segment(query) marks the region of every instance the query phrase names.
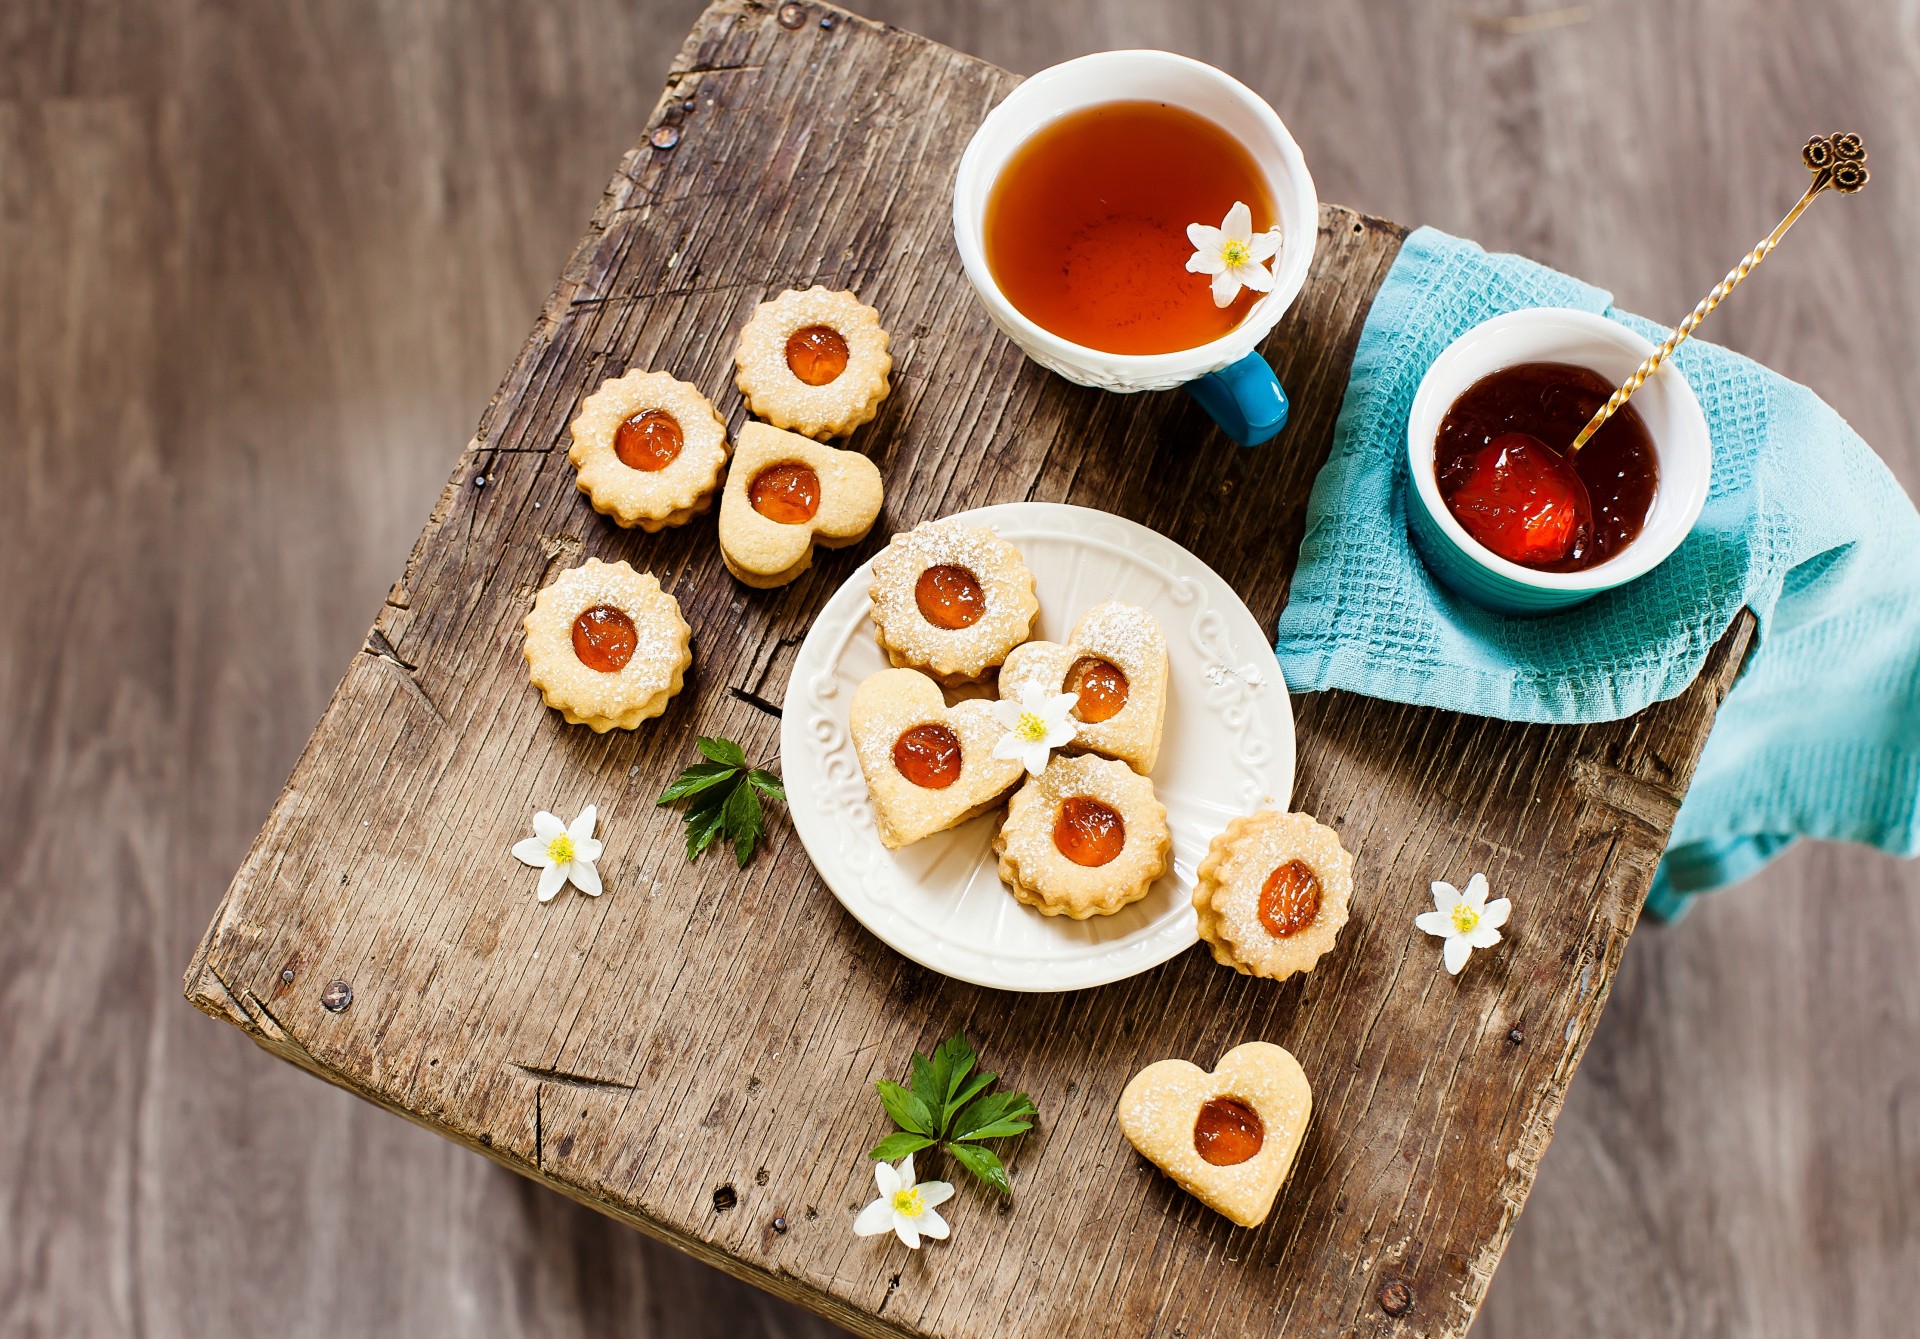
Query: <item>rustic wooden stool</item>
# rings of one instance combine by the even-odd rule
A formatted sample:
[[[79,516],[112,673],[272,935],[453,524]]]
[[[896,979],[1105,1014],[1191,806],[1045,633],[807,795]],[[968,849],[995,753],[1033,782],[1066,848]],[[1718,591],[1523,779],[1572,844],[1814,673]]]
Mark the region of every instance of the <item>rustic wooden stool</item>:
[[[1362,319],[1405,234],[1397,225],[1325,206],[1312,279],[1265,348],[1296,401],[1284,436],[1251,452],[1229,444],[1182,395],[1102,395],[1043,373],[993,330],[963,280],[948,234],[949,185],[970,131],[1016,77],[917,37],[821,5],[720,0],[690,34],[645,137],[625,160],[213,922],[186,975],[191,1002],[315,1073],[863,1334],[947,1336],[1457,1334],[1468,1326],[1511,1231],[1609,988],[1696,758],[1750,636],[1741,619],[1685,695],[1614,725],[1544,729],[1331,694],[1298,699],[1298,805],[1336,826],[1360,862],[1354,921],[1317,973],[1278,986],[1217,968],[1202,948],[1127,983],[1061,996],[1014,996],[963,986],[900,959],[841,910],[776,812],[769,843],[743,872],[725,854],[685,863],[677,814],[653,801],[707,733],[771,753],[790,661],[814,611],[890,531],[970,506],[1027,498],[1077,502],[1141,520],[1191,548],[1229,580],[1269,628],[1285,599],[1311,481],[1325,456]],[[724,572],[708,518],[655,536],[615,529],[576,495],[566,425],[581,395],[629,367],[666,369],[710,391],[739,427],[732,338],[754,302],[814,281],[852,289],[879,309],[894,335],[896,392],[851,442],[883,466],[889,499],[877,534],[777,592],[748,591]],[[1138,1067],[1168,1055],[1201,1062],[1253,1037],[1286,1045],[1314,1082],[1316,1111],[1299,1163],[1265,1227],[1243,1231],[1205,1210],[1127,1148],[1112,1118],[1118,1092]],[[1043,1114],[1033,1133],[1004,1145],[1017,1198],[1005,1206],[969,1184],[951,1207],[953,1239],[917,1253],[849,1231],[873,1187],[866,1151],[887,1128],[871,1085],[960,1027]],[[527,685],[518,626],[537,588],[588,554],[659,573],[695,628],[696,670],[664,717],[628,734],[566,727]],[[599,804],[607,895],[535,904],[531,876],[506,854],[539,806],[568,814]],[[1438,944],[1412,928],[1432,880],[1477,870],[1517,907],[1508,941],[1455,981],[1438,970]]]

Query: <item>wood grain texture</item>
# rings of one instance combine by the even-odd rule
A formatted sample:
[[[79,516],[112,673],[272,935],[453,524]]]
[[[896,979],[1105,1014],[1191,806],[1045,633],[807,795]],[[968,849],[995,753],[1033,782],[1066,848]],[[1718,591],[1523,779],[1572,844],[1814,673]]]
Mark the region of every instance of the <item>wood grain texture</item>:
[[[832,902],[787,830],[744,875],[719,861],[682,866],[675,817],[650,805],[698,733],[731,735],[765,755],[790,654],[818,605],[879,540],[825,559],[788,590],[760,596],[726,577],[706,524],[644,537],[599,524],[577,496],[560,443],[580,395],[630,367],[668,368],[709,388],[727,386],[732,335],[753,303],[791,284],[855,288],[895,330],[896,393],[853,441],[884,467],[892,528],[981,503],[1031,497],[1095,505],[1156,525],[1212,563],[1271,625],[1365,311],[1401,236],[1396,228],[1328,207],[1310,284],[1266,348],[1300,407],[1282,448],[1238,452],[1179,397],[1111,397],[1069,386],[1025,363],[976,310],[943,237],[950,171],[974,124],[1014,78],[940,46],[828,9],[795,28],[753,0],[721,0],[688,38],[644,141],[628,156],[215,920],[188,976],[189,998],[288,1059],[863,1333],[967,1336],[1167,1328],[1198,1335],[1367,1326],[1407,1333],[1460,1333],[1483,1296],[1613,976],[1693,760],[1746,641],[1739,624],[1692,691],[1627,723],[1540,730],[1327,694],[1303,706],[1298,803],[1338,826],[1365,874],[1356,922],[1334,964],[1284,987],[1232,978],[1199,952],[1119,986],[1052,999],[1002,996],[952,984],[885,952]],[[961,1024],[1047,1114],[1012,1154],[1017,1206],[963,1208],[938,1270],[849,1238],[844,1221],[869,1189],[861,1154],[879,1133],[870,1085]],[[1210,1057],[1250,1036],[1287,1044],[1316,1083],[1319,1115],[1291,1185],[1265,1228],[1241,1234],[1179,1194],[1116,1139],[1111,1104],[1129,1074],[1163,1055]],[[695,678],[656,726],[601,738],[563,727],[525,686],[517,627],[534,591],[583,555],[626,557],[661,574],[695,627]],[[1408,929],[1433,876],[1481,868],[1527,913],[1508,945],[1463,982],[1437,976],[1431,944]],[[600,805],[612,897],[536,906],[507,850],[536,806],[571,812]],[[335,981],[353,988],[343,1012],[320,1002]]]
[[[816,1334],[827,1326],[280,1064],[179,1004],[176,976],[338,677],[615,160],[643,122],[699,2],[357,0],[323,6],[30,2],[0,10],[0,339],[4,344],[0,588],[46,598],[0,599],[0,796],[12,839],[0,859],[0,1203],[0,1331],[23,1334]],[[1874,143],[1875,187],[1716,316],[1717,337],[1815,386],[1916,486],[1920,285],[1896,223],[1920,204],[1920,37],[1904,7],[1871,1],[1833,9],[1813,28],[1784,0],[1591,5],[1588,24],[1515,36],[1471,21],[1506,6],[1212,4],[868,0],[875,15],[1023,71],[1099,46],[1168,45],[1227,67],[1276,103],[1302,142],[1324,195],[1529,253],[1610,287],[1634,310],[1677,314],[1778,211],[1773,160],[1811,130],[1856,124]],[[1671,930],[1641,925],[1475,1335],[1900,1333],[1920,1300],[1920,1000],[1909,965],[1920,950],[1920,870],[1848,848],[1807,849]]]

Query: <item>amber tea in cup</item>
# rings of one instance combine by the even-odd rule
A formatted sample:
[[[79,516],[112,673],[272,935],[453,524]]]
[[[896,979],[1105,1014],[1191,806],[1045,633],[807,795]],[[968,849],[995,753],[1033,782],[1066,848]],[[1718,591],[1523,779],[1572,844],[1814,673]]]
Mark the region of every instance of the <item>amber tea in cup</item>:
[[[1105,352],[1130,355],[1170,353],[1204,345],[1234,330],[1261,295],[1245,289],[1225,308],[1215,306],[1207,277],[1184,268],[1194,249],[1185,232],[1192,222],[1218,227],[1236,201],[1248,205],[1255,234],[1276,226],[1276,205],[1264,175],[1247,149],[1209,119],[1183,108],[1157,101],[1112,101],[1074,110],[1041,127],[1013,153],[993,183],[984,215],[984,254],[995,284],[1022,314],[1062,339]]]

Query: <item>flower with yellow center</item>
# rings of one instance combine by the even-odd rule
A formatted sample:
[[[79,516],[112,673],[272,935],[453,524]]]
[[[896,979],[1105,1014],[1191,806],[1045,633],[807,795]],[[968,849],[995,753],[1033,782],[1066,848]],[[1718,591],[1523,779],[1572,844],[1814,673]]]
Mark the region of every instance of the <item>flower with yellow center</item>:
[[[1079,701],[1075,693],[1049,693],[1038,682],[1024,684],[1019,700],[1003,700],[994,704],[994,716],[1005,732],[995,745],[993,756],[998,759],[1019,759],[1030,774],[1037,776],[1043,771],[1052,752],[1073,740],[1079,730],[1070,713]]]
[[[1211,276],[1211,293],[1217,307],[1230,306],[1243,287],[1262,293],[1271,291],[1275,279],[1264,263],[1277,255],[1283,242],[1278,227],[1255,235],[1252,231],[1251,211],[1244,202],[1235,201],[1218,229],[1198,222],[1188,225],[1187,234],[1196,251],[1186,262],[1187,271]]]
[[[856,1218],[852,1230],[861,1237],[879,1235],[891,1230],[908,1248],[917,1249],[923,1238],[945,1239],[951,1228],[935,1208],[952,1196],[955,1188],[945,1181],[914,1182],[913,1155],[908,1155],[896,1167],[884,1161],[874,1163],[874,1174],[879,1196],[865,1207]]]
[[[521,862],[541,870],[537,891],[539,902],[549,902],[569,881],[582,892],[597,897],[604,888],[594,864],[603,852],[603,844],[593,836],[597,818],[597,807],[589,805],[570,825],[564,824],[553,814],[542,809],[533,819],[534,835],[514,844],[511,853]]]
[[[1512,907],[1505,897],[1488,902],[1489,885],[1484,873],[1474,873],[1464,892],[1443,881],[1434,881],[1431,886],[1436,909],[1416,917],[1416,926],[1425,933],[1444,939],[1443,962],[1449,974],[1458,975],[1473,950],[1491,948],[1501,941],[1500,927],[1506,923]]]

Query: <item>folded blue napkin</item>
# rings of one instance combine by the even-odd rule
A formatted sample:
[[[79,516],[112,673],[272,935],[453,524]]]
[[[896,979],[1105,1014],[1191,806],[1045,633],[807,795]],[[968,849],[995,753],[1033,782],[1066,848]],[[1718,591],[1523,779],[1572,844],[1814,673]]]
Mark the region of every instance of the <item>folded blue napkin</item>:
[[[1611,307],[1609,294],[1519,257],[1496,254],[1429,228],[1408,237],[1365,322],[1329,459],[1313,486],[1298,567],[1277,630],[1277,657],[1293,691],[1332,689],[1513,720],[1572,723],[1618,719],[1683,691],[1742,605],[1758,616],[1758,643],[1720,711],[1649,897],[1649,910],[1671,920],[1693,894],[1747,876],[1800,836],[1865,842],[1900,855],[1920,852],[1920,517],[1888,469],[1842,418],[1809,391],[1736,354],[1694,339],[1673,357],[1703,406],[1715,450],[1711,492],[1692,535],[1653,573],[1564,613],[1522,618],[1485,612],[1435,583],[1407,536],[1405,434],[1409,407],[1426,368],[1462,332],[1509,310],[1550,305],[1599,312],[1657,341],[1664,330]]]

